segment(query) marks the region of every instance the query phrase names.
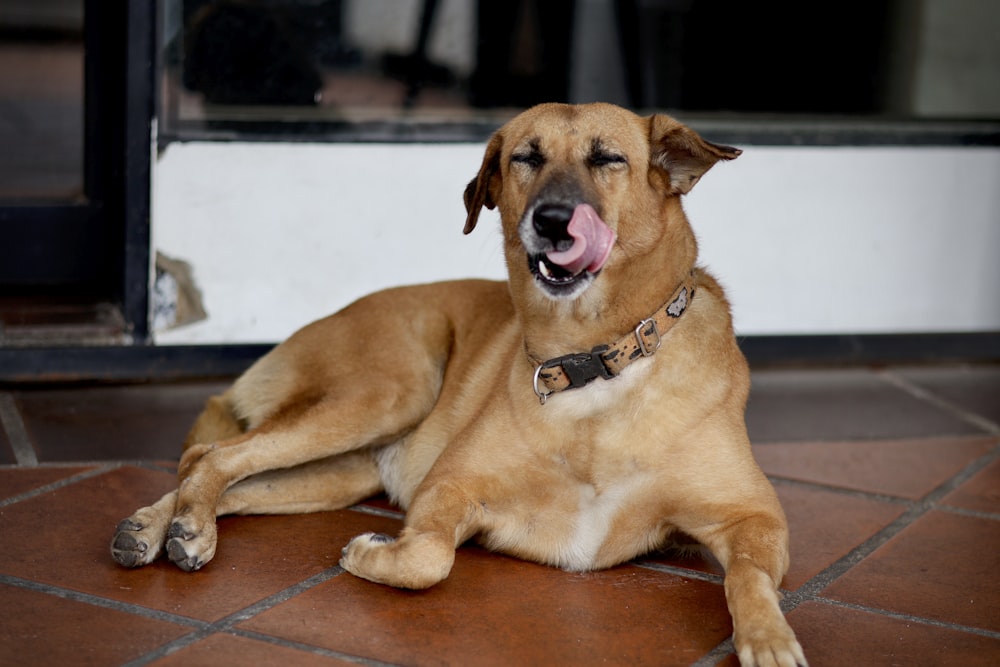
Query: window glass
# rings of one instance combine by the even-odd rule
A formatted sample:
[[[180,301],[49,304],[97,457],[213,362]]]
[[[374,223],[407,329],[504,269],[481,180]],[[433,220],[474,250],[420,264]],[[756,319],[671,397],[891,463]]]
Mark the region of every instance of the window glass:
[[[0,5],[0,148],[0,200],[75,199],[83,196],[84,61],[82,35],[82,0],[57,0],[41,3],[30,0],[10,0]]]
[[[542,101],[611,101],[639,109],[736,116],[824,116],[907,119],[1000,119],[1000,48],[993,32],[1000,23],[1000,4],[989,0],[842,0],[836,3],[758,3],[730,0],[161,0],[163,56],[161,129],[167,138],[234,132],[382,132],[388,136],[436,123],[489,123],[520,108]]]

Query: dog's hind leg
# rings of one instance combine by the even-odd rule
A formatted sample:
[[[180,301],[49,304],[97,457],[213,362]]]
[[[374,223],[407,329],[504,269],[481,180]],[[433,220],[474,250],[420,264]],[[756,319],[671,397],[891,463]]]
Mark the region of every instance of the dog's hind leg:
[[[177,491],[173,490],[154,504],[141,508],[117,525],[111,544],[111,552],[115,561],[126,567],[137,567],[148,564],[158,558],[162,551],[170,524],[176,509]],[[184,450],[197,442],[212,442],[237,436],[244,430],[233,413],[229,395],[211,396],[184,440]]]
[[[292,514],[335,510],[350,506],[379,492],[381,485],[377,467],[370,451],[358,451],[304,464],[290,469],[270,471],[253,476],[235,484],[224,493],[216,508],[217,517],[232,514]],[[176,507],[177,491],[172,491],[151,506],[143,508],[118,524],[111,546],[112,555],[117,562],[126,567],[138,567],[150,563],[161,554]]]
[[[361,450],[308,463],[289,469],[269,471],[252,476],[233,485],[222,495],[217,508],[217,515],[238,514],[293,514],[336,510],[351,506],[381,491],[382,485],[378,468],[370,450]]]
[[[215,518],[220,500],[231,486],[254,475],[297,466],[371,446],[378,446],[396,441],[415,426],[433,406],[439,380],[436,373],[410,373],[397,369],[391,381],[345,383],[317,402],[294,406],[286,411],[280,411],[243,436],[219,443],[194,445],[184,452],[179,469],[180,484],[175,515],[168,531],[166,549],[171,560],[185,571],[197,570],[214,556],[216,544]]]

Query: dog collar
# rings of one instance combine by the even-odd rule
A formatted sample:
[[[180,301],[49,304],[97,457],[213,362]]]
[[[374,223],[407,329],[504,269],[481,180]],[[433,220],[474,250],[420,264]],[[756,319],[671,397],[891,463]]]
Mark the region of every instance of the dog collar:
[[[687,309],[695,294],[695,280],[693,271],[675,290],[668,301],[648,318],[639,322],[632,331],[610,345],[598,345],[588,352],[569,354],[538,363],[533,376],[533,389],[543,406],[551,394],[568,389],[582,387],[597,378],[608,379],[616,377],[624,368],[637,359],[652,356],[660,347],[662,338]]]

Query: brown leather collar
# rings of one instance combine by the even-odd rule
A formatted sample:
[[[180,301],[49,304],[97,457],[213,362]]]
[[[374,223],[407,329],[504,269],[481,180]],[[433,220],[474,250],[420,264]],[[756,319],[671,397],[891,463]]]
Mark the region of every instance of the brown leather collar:
[[[631,332],[610,345],[598,345],[589,352],[574,353],[551,359],[537,364],[533,379],[533,389],[543,406],[549,395],[564,390],[584,386],[597,378],[610,379],[615,377],[628,365],[637,359],[654,355],[661,343],[662,338],[687,309],[695,294],[695,279],[693,271],[676,289],[669,299],[650,317],[639,322]]]

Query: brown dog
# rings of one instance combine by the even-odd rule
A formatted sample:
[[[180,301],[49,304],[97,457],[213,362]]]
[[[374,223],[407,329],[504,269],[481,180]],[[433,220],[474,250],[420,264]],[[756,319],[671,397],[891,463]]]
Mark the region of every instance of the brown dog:
[[[644,118],[610,105],[541,105],[516,117],[491,137],[478,175],[465,192],[468,234],[484,206],[500,212],[510,282],[466,281],[393,289],[371,295],[296,333],[249,369],[224,395],[211,400],[191,431],[179,466],[180,488],[120,523],[112,544],[113,557],[124,566],[149,564],[163,549],[182,570],[199,569],[215,555],[217,515],[306,512],[344,508],[384,489],[407,512],[405,528],[397,538],[366,533],[345,546],[341,565],[355,575],[396,587],[427,588],[449,576],[457,546],[474,536],[491,549],[571,570],[607,568],[660,547],[675,530],[692,536],[712,550],[726,570],[725,588],[742,665],[805,665],[801,650],[779,607],[778,587],[788,565],[786,521],[773,489],[752,458],[743,415],[750,382],[747,366],[734,340],[728,304],[718,284],[696,264],[697,246],[679,200],[716,161],[738,157],[740,150],[711,144],[668,116]]]

